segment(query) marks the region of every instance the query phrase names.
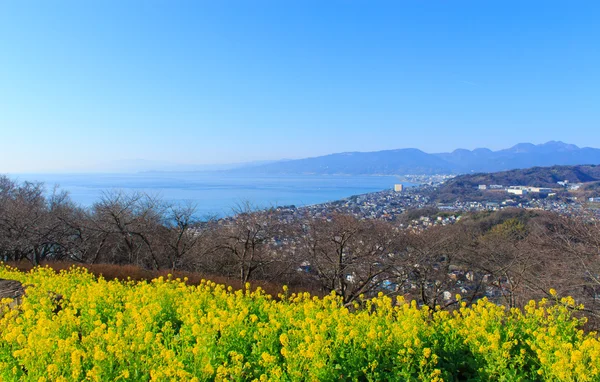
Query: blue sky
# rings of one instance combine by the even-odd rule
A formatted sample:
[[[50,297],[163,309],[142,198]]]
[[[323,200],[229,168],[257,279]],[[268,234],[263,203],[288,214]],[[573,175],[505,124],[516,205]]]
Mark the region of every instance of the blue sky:
[[[114,160],[135,158],[185,163],[226,163],[256,160],[305,157],[344,151],[362,151],[414,147],[430,152],[450,151],[456,148],[503,148],[525,141],[540,143],[550,140],[561,140],[583,146],[600,147],[598,128],[600,120],[600,4],[596,1],[292,1],[63,1],[31,1],[9,0],[0,2],[0,172],[57,171]]]

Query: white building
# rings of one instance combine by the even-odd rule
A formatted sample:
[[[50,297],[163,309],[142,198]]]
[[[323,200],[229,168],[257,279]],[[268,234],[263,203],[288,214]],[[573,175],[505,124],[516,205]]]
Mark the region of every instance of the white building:
[[[529,192],[536,193],[548,193],[552,192],[552,190],[551,188],[539,187],[529,187],[528,190]]]
[[[529,192],[525,189],[519,188],[510,188],[506,191],[510,194],[518,195],[520,196],[525,195]]]

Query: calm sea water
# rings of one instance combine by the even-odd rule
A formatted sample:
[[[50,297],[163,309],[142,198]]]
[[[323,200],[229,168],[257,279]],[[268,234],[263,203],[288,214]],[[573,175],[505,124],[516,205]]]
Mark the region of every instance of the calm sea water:
[[[103,192],[109,190],[141,191],[159,196],[168,201],[177,202],[191,201],[197,203],[199,215],[215,215],[222,216],[231,214],[232,208],[241,202],[248,201],[258,207],[293,205],[300,206],[315,204],[336,200],[359,194],[391,189],[395,183],[400,183],[395,176],[347,176],[315,175],[257,176],[245,176],[214,173],[142,173],[138,174],[23,174],[15,177],[21,181],[43,181],[50,190],[55,184],[68,191],[75,202],[83,206],[90,206],[99,199]],[[402,182],[408,187],[414,184]]]

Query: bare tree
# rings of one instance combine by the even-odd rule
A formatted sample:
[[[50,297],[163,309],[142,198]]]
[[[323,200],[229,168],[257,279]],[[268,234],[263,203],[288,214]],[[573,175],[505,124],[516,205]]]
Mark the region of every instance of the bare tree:
[[[122,191],[110,191],[103,194],[99,202],[95,203],[92,208],[92,212],[89,216],[89,224],[87,228],[96,232],[96,236],[101,238],[100,246],[107,249],[107,251],[99,251],[93,261],[104,252],[109,261],[142,265],[146,264],[156,269],[160,268],[159,260],[161,243],[158,239],[158,233],[161,228],[162,212],[162,204],[157,198],[138,192],[129,194]],[[103,245],[108,241],[113,245],[107,246]]]
[[[49,252],[51,248],[45,229],[48,223],[48,214],[44,192],[44,188],[42,183],[25,182],[19,185],[5,178],[0,182],[2,187],[1,196],[0,227],[3,238],[3,250],[5,260],[12,260],[17,261],[27,258],[37,265]]]
[[[336,214],[329,219],[310,219],[303,224],[303,230],[299,244],[302,255],[306,260],[307,269],[318,281],[324,291],[335,291],[343,300],[345,304],[349,304],[356,300],[362,294],[369,295],[373,292],[385,288],[390,276],[389,272],[391,265],[390,259],[397,248],[393,230],[387,223],[369,220],[359,220],[352,216]]]
[[[282,280],[297,273],[298,263],[293,256],[294,250],[290,236],[294,226],[284,220],[277,209],[258,210],[246,202],[234,208],[234,216],[221,220],[213,225],[214,229],[206,236],[206,243],[213,242],[213,249],[206,257],[204,264],[205,268],[213,272],[231,277],[237,277],[243,284],[252,279],[269,281]]]
[[[456,303],[455,294],[460,293],[470,300],[474,300],[481,292],[480,280],[476,280],[476,276],[465,263],[461,255],[462,234],[459,227],[434,227],[421,232],[412,232],[407,235],[405,252],[400,261],[408,278],[404,290],[407,295],[417,300],[419,304],[426,305],[433,309],[437,307],[448,308]]]
[[[66,223],[67,217],[73,215],[78,209],[71,201],[67,192],[60,190],[56,185],[49,195],[45,197],[45,189],[42,183],[25,182],[20,184],[5,177],[0,177],[0,252],[5,261],[12,260],[17,261],[28,259],[35,265],[39,265],[41,261],[48,259],[59,260],[69,256],[70,242],[74,233],[73,228]]]
[[[553,220],[541,233],[538,239],[539,247],[550,253],[551,263],[548,268],[554,270],[547,282],[546,290],[551,287],[557,289],[561,295],[571,295],[584,304],[586,313],[596,317],[596,321],[600,320],[600,224],[597,219],[586,217],[576,217],[556,216]]]
[[[166,248],[165,253],[169,266],[172,270],[185,268],[189,269],[193,269],[194,264],[203,261],[197,257],[204,257],[210,250],[208,241],[213,232],[214,222],[214,217],[208,217],[201,222],[197,216],[197,208],[195,204],[191,203],[186,203],[182,204],[168,204],[165,208],[165,214],[163,220],[163,226],[167,229],[163,238]]]

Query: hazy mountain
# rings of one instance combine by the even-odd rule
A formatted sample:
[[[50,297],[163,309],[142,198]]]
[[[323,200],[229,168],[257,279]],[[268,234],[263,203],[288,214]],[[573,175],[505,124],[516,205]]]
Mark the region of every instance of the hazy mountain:
[[[243,170],[247,172],[274,174],[407,174],[411,173],[429,174],[449,173],[453,171],[453,166],[445,160],[417,149],[399,149],[375,152],[349,152],[304,159],[286,161],[274,163]],[[236,173],[241,170],[232,170]]]
[[[520,143],[510,148],[496,151],[480,148],[474,150],[458,149],[450,153],[442,153],[430,154],[414,148],[368,152],[348,152],[303,159],[207,165],[187,164],[139,159],[110,161],[96,165],[69,169],[68,172],[132,173],[141,172],[180,172],[225,171],[233,173],[278,174],[338,174],[361,175],[418,174],[457,174],[479,172],[493,172],[534,167],[546,167],[556,165],[600,164],[600,149],[590,148],[580,148],[574,145],[555,141],[551,141],[544,144],[536,145],[529,143]]]
[[[103,173],[127,173],[150,172],[193,172],[216,171],[222,171],[260,166],[275,162],[277,161],[260,161],[239,163],[221,164],[186,164],[164,161],[159,161],[140,159],[127,159],[125,160],[119,160],[109,161],[90,166],[83,166],[71,168],[68,172]]]
[[[372,152],[349,152],[296,160],[283,161],[244,169],[245,172],[269,174],[349,174],[353,175],[364,174],[429,174],[485,172],[494,172],[533,167],[537,166],[542,167],[561,165],[600,164],[600,149],[590,148],[580,148],[574,145],[555,141],[551,141],[544,144],[521,143],[507,149],[495,151],[484,148],[479,148],[474,150],[458,149],[450,153],[429,154],[417,149],[403,149]],[[238,169],[232,172],[242,171]]]

